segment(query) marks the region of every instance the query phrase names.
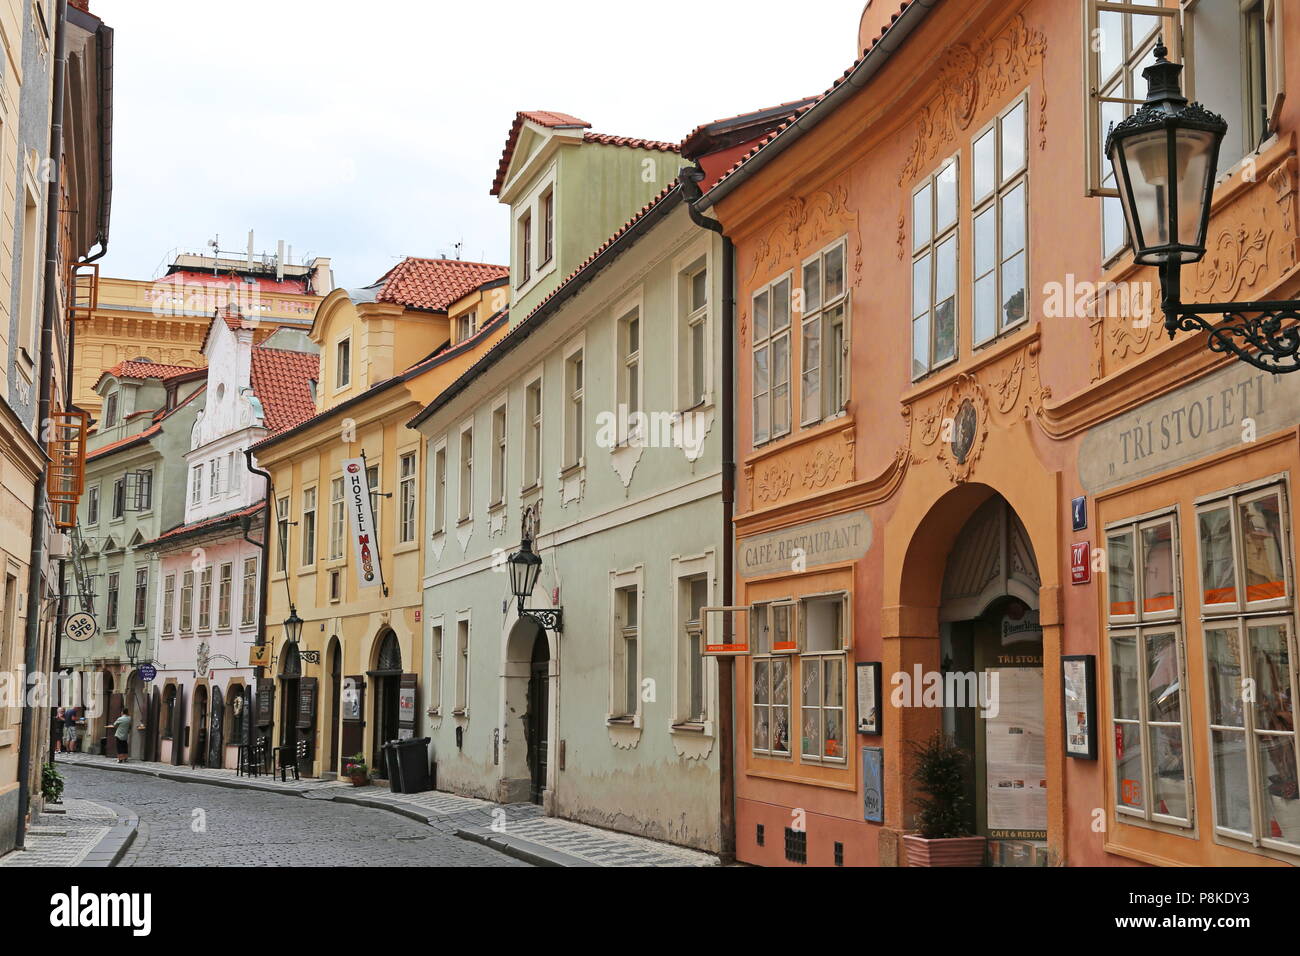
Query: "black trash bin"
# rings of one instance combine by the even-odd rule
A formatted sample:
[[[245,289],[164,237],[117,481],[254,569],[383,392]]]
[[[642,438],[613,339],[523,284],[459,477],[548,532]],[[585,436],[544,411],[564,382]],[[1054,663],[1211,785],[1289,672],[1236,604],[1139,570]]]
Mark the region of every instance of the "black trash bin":
[[[394,792],[411,793],[426,792],[433,789],[428,754],[429,737],[393,741],[386,745],[389,753],[395,755],[398,783],[394,788]]]
[[[387,777],[391,792],[398,793],[404,793],[400,775],[400,767],[396,753],[397,741],[390,741],[383,744],[381,748],[383,752]]]

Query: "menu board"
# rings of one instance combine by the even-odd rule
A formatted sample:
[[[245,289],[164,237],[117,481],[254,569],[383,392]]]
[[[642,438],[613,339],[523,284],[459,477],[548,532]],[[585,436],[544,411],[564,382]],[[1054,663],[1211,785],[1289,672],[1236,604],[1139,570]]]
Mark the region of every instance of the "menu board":
[[[1043,671],[1041,667],[1006,667],[987,669],[991,690],[996,685],[998,706],[996,715],[985,718],[987,797],[987,826],[992,836],[1007,838],[1033,838],[1047,830],[1047,798],[1043,714]]]

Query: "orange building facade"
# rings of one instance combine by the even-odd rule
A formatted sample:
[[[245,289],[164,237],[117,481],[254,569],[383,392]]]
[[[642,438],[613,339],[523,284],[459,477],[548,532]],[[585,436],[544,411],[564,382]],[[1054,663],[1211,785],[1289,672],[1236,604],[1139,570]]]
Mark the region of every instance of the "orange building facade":
[[[1182,271],[1184,302],[1298,298],[1296,129],[1300,116],[1300,14],[1275,1],[1123,4],[1091,0],[872,2],[863,15],[856,62],[825,95],[736,166],[702,201],[735,244],[737,333],[736,605],[747,605],[750,647],[735,668],[735,789],[737,858],[760,865],[905,865],[915,815],[914,745],[943,730],[972,753],[972,825],[989,840],[989,862],[1004,865],[1264,865],[1300,863],[1300,812],[1292,704],[1296,675],[1295,528],[1300,375],[1271,376],[1209,351],[1204,334],[1164,335],[1155,270],[1134,266],[1100,148],[1106,130],[1147,93],[1140,75],[1160,34],[1186,68],[1183,88],[1228,120],[1204,261]]]

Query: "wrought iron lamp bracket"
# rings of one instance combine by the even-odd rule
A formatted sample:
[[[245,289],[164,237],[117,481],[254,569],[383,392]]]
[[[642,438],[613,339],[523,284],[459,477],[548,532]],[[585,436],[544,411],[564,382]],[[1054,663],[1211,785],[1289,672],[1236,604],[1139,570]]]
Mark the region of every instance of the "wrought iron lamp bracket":
[[[545,630],[549,630],[559,634],[563,634],[563,608],[525,608],[521,597],[518,604],[519,615],[533,621]]]

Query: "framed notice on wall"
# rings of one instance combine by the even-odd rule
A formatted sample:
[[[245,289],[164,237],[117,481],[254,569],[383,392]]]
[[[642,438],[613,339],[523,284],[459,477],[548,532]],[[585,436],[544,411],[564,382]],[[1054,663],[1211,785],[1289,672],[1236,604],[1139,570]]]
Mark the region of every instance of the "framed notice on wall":
[[[857,732],[863,734],[878,735],[882,733],[881,720],[881,662],[863,662],[856,665],[857,717]]]
[[[1066,756],[1084,759],[1096,759],[1095,684],[1095,655],[1064,655],[1062,659],[1062,672],[1065,750]]]
[[[863,775],[864,819],[869,822],[883,823],[883,779],[884,749],[879,747],[862,747]]]

